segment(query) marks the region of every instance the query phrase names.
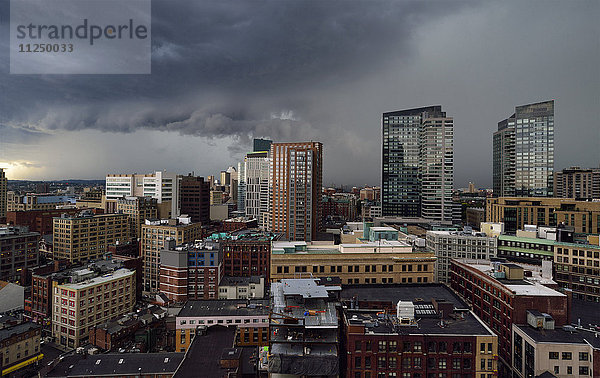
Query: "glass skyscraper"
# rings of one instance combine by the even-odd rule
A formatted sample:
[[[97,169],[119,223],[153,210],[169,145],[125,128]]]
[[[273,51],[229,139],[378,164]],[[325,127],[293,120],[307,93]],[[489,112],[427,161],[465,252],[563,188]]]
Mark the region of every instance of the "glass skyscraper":
[[[453,119],[446,116],[439,105],[384,113],[382,119],[383,139],[382,162],[382,216],[417,217],[446,221],[452,221],[453,157]]]
[[[526,105],[517,106],[513,115],[498,123],[498,131],[493,134],[493,187],[495,196],[553,197],[554,147],[554,100]]]

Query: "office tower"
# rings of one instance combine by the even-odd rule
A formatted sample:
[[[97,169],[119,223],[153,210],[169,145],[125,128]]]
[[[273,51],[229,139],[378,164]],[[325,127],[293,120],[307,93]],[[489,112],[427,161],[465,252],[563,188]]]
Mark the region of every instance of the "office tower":
[[[169,238],[174,239],[177,245],[197,240],[202,238],[202,223],[191,223],[189,218],[180,218],[180,220],[168,219],[170,220],[147,220],[142,227],[141,250],[141,254],[143,261],[143,285],[145,291],[157,292],[159,288],[160,262],[160,251],[167,247]]]
[[[253,152],[263,152],[270,151],[271,146],[273,142],[272,140],[262,139],[254,139],[253,142]]]
[[[514,114],[498,123],[498,129],[493,136],[493,187],[495,196],[553,197],[554,145],[554,100],[526,105],[517,106]]]
[[[2,218],[6,217],[7,207],[7,179],[4,171],[1,167],[0,170],[0,218]]]
[[[171,205],[170,218],[176,218],[179,214],[179,179],[177,174],[158,171],[154,173],[150,174],[110,174],[106,176],[106,200],[115,202],[119,198],[130,196],[151,197],[157,199],[158,204],[169,201]]]
[[[158,215],[157,205],[157,201],[155,198],[147,197],[128,197],[130,196],[117,199],[117,213],[128,215],[130,236],[133,240],[139,240],[141,236],[141,227],[144,223],[146,219],[156,219]]]
[[[245,162],[238,162],[238,179],[239,179],[237,191],[238,191],[237,196],[237,210],[240,215],[245,215],[245,210],[246,188]]]
[[[60,217],[55,217],[53,224],[53,259],[58,260],[63,259],[68,260],[72,263],[81,262],[85,262],[90,259],[95,259],[102,258],[107,251],[108,246],[117,242],[125,243],[130,240],[129,222],[128,215],[124,214],[107,214],[93,215],[90,211],[85,211],[78,215],[64,215]]]
[[[568,198],[585,200],[600,199],[600,168],[582,169],[579,167],[571,167],[554,173],[554,196],[558,198]]]
[[[200,222],[204,224],[210,223],[210,186],[209,182],[205,181],[203,177],[196,177],[189,174],[188,176],[184,176],[181,178],[179,191],[180,197],[180,214],[184,214],[189,216],[193,222]]]
[[[382,216],[419,217],[444,221],[452,221],[452,207],[451,194],[453,186],[453,121],[439,105],[384,113],[382,121],[383,129],[382,172]]]
[[[282,234],[286,240],[301,240],[312,241],[321,227],[321,192],[323,177],[323,144],[319,142],[299,142],[297,143],[272,143],[271,148],[272,157],[270,178],[271,184],[271,231]]]

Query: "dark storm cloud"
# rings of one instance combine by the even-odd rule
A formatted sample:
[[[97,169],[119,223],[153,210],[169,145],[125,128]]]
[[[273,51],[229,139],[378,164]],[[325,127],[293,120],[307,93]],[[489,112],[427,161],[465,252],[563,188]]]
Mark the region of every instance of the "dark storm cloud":
[[[192,136],[219,147],[228,147],[231,160],[217,162],[223,166],[233,163],[249,146],[252,137],[269,137],[279,141],[318,139],[325,143],[325,183],[376,184],[380,176],[381,112],[440,103],[455,120],[456,187],[472,180],[481,186],[491,185],[491,137],[498,121],[513,113],[515,105],[556,98],[556,168],[577,164],[585,166],[598,165],[600,136],[597,113],[600,87],[599,29],[597,23],[600,5],[597,1],[559,2],[550,1],[512,2],[396,1],[152,1],[152,75],[8,75],[7,47],[0,52],[0,125],[10,125],[0,131],[19,144],[40,141],[40,132],[87,140],[77,133],[86,131],[95,136],[95,159],[101,161],[111,139],[92,134],[97,130],[126,139],[119,151],[123,161],[137,159],[136,171],[152,171],[160,161],[146,159],[150,151],[126,148],[129,142],[133,147],[141,131],[170,131],[170,135]],[[7,45],[7,1],[0,1],[0,48]],[[198,169],[185,163],[198,156],[183,150],[172,162],[175,170]],[[96,178],[119,167],[94,166]],[[46,148],[59,150],[70,142],[63,140]],[[149,137],[145,142],[156,143],[157,152],[167,148]],[[35,150],[20,159],[34,161]]]

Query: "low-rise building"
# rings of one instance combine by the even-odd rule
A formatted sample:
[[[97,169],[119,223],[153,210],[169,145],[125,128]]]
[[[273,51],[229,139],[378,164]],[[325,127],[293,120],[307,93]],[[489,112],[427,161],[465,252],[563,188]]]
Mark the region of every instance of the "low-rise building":
[[[233,326],[237,327],[236,334],[236,344],[240,346],[249,345],[267,345],[269,337],[269,300],[203,300],[201,301],[188,301],[176,317],[176,350],[185,352],[194,338],[199,327],[210,327],[216,325]]]
[[[272,247],[271,264],[271,280],[275,281],[303,276],[323,277],[336,276],[342,280],[342,284],[413,283],[433,282],[435,257],[433,253],[414,251],[410,245],[396,240],[383,240],[375,242],[369,242],[354,244],[339,244],[312,242],[274,242]]]
[[[21,271],[25,269],[29,269],[39,264],[39,244],[40,234],[36,232],[30,232],[25,228],[11,226],[0,228],[0,251],[2,252],[0,258],[0,280],[4,280],[14,282],[19,282],[21,277]]]
[[[272,233],[259,231],[248,230],[236,232],[231,234],[231,238],[225,239],[221,243],[223,254],[223,267],[225,275],[238,277],[263,276],[268,280],[270,276],[271,242],[277,239],[278,235]]]
[[[323,286],[313,279],[285,279],[280,282],[271,283],[271,312],[269,316],[271,338],[269,343],[268,366],[268,372],[273,376],[298,377],[313,376],[334,377],[340,375],[339,359],[342,355],[340,349],[338,314],[335,302],[341,286]]]
[[[511,371],[512,342],[512,323],[521,324],[526,323],[528,310],[535,310],[550,314],[558,325],[568,324],[570,320],[570,308],[567,296],[551,288],[558,286],[552,279],[552,270],[547,263],[541,269],[537,266],[526,266],[521,264],[471,260],[465,260],[451,259],[451,287],[471,305],[475,314],[498,335],[499,345],[500,371],[501,375],[506,374]]]
[[[41,359],[40,340],[42,326],[28,322],[10,327],[0,329],[0,371],[3,376],[36,362]]]
[[[513,347],[512,364],[515,376],[520,378],[533,377],[552,377],[565,378],[575,376],[597,377],[600,366],[600,340],[597,330],[588,330],[571,326],[555,327],[551,316],[537,311],[528,311],[527,318],[527,323],[519,325],[513,323]]]
[[[52,293],[53,299],[53,306],[52,333],[58,344],[70,348],[75,348],[89,341],[89,334],[97,324],[101,324],[111,319],[125,314],[133,310],[136,296],[135,291],[135,271],[123,268],[118,268],[113,271],[105,272],[85,268],[72,271],[53,281]]]
[[[89,331],[89,340],[91,344],[100,348],[106,351],[113,351],[123,346],[128,341],[129,341],[142,324],[141,320],[130,318],[121,318],[96,325]]]
[[[469,207],[465,209],[466,217],[466,225],[476,228],[478,230],[480,230],[481,224],[483,222],[485,222],[485,209],[482,207]]]
[[[218,299],[263,299],[265,294],[265,278],[262,276],[240,277],[224,276],[219,283],[218,292]]]
[[[497,238],[493,237],[487,237],[485,233],[465,231],[428,231],[426,235],[426,245],[428,250],[434,253],[436,257],[435,270],[436,281],[441,282],[448,283],[450,278],[450,259],[455,258],[461,258],[485,260],[496,257],[497,251]]]
[[[414,284],[410,285],[381,285],[377,287],[355,285],[343,288],[341,298],[344,305],[342,320],[344,371],[346,377],[430,377],[492,377],[497,375],[497,336],[487,325],[470,310],[468,305],[443,284]]]

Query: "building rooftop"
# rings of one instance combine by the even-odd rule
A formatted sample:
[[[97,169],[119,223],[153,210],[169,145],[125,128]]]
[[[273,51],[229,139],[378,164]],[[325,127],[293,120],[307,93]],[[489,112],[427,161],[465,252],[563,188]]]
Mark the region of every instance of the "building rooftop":
[[[199,377],[200,375],[208,377],[224,377],[228,370],[221,367],[219,363],[223,352],[227,348],[232,348],[234,342],[236,331],[236,327],[228,327],[217,325],[209,327],[205,330],[205,334],[197,334],[194,338],[186,354],[185,358],[177,370],[174,376],[176,378]],[[199,369],[201,369],[201,375]]]
[[[103,283],[108,282],[120,278],[128,276],[134,276],[135,272],[131,270],[125,268],[121,268],[109,273],[89,279],[83,281],[78,283],[65,283],[60,287],[67,289],[79,290]]]
[[[566,295],[544,285],[558,285],[552,279],[544,276],[539,271],[540,267],[523,264],[505,263],[500,264],[514,268],[519,267],[531,272],[533,276],[515,280],[502,278],[496,275],[498,272],[490,262],[485,260],[479,260],[455,259],[459,262],[477,270],[497,281],[517,295],[528,296],[566,296]]]
[[[514,327],[519,329],[537,343],[589,344],[596,348],[600,348],[600,337],[596,337],[600,332],[581,329],[569,326],[553,329],[537,329],[529,325],[516,325],[515,323]]]
[[[188,301],[181,310],[178,315],[178,317],[196,317],[219,316],[267,316],[269,313],[269,300],[250,300],[248,305],[248,300],[197,300],[195,301]]]
[[[365,334],[390,334],[419,335],[423,334],[432,335],[493,335],[494,333],[479,319],[474,314],[469,311],[462,311],[442,320],[434,309],[434,305],[430,302],[412,302],[417,306],[428,307],[426,308],[415,309],[415,316],[416,322],[412,325],[401,325],[401,322],[395,314],[390,314],[382,313],[380,309],[373,310],[365,309],[344,309],[345,320],[349,325],[360,326],[365,326]],[[434,311],[435,315],[430,313]],[[418,311],[422,312],[420,315]]]
[[[28,322],[6,328],[0,329],[0,342],[13,336],[27,332],[31,330],[39,328],[41,329],[41,325],[29,322]]]
[[[412,247],[405,242],[396,240],[381,240],[372,242],[335,244],[331,243],[319,243],[300,241],[281,241],[273,242],[272,249],[272,254],[331,254],[354,253],[412,253]]]
[[[389,302],[395,306],[398,301],[409,301],[413,302],[422,301],[429,301],[433,298],[444,300],[453,304],[455,310],[469,310],[469,306],[448,287],[439,283],[431,283],[429,284],[392,284],[370,285],[344,285],[343,289],[340,294],[340,299],[344,301],[349,301],[355,298],[357,302],[364,301]]]
[[[184,359],[184,353],[122,353],[118,354],[105,354],[86,356],[78,354],[73,354],[66,357],[60,362],[48,373],[47,377],[79,377],[132,375],[173,374]]]

